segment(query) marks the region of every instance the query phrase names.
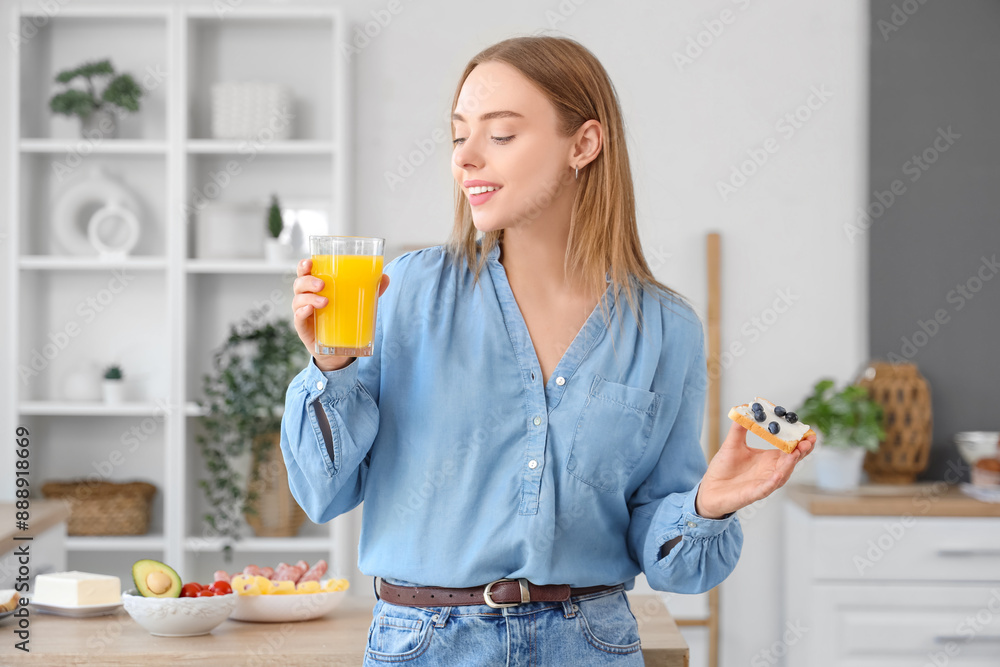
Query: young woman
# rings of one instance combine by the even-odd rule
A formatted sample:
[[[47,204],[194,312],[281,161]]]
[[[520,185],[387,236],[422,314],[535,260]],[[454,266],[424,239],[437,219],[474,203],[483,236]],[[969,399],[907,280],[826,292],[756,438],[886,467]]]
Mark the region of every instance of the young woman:
[[[805,439],[793,453],[748,448],[744,429],[735,424],[709,466],[700,445],[707,377],[702,323],[688,303],[653,277],[640,247],[625,136],[616,94],[603,67],[588,50],[568,38],[528,37],[502,41],[472,58],[463,73],[452,105],[456,218],[450,243],[404,254],[387,264],[381,284],[373,357],[314,357],[288,388],[281,443],[293,495],[314,522],[326,522],[364,502],[358,568],[379,582],[365,664],[406,661],[409,665],[642,664],[637,626],[625,594],[641,570],[654,590],[701,593],[724,581],[739,560],[743,536],[736,511],[781,487],[814,442]],[[326,303],[308,260],[300,262],[292,303],[297,331],[308,350],[313,351],[313,311]]]

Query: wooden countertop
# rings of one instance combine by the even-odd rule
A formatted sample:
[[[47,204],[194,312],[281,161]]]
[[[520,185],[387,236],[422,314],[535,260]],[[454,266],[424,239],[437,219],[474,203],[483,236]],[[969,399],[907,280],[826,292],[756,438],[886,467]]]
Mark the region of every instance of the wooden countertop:
[[[943,482],[923,482],[909,485],[861,485],[857,491],[840,493],[821,490],[812,485],[790,484],[786,486],[788,497],[813,515],[832,516],[898,516],[902,515],[948,517],[1000,517],[1000,503],[989,503],[974,499],[964,494],[957,485],[949,485]]]
[[[226,620],[208,635],[184,638],[153,637],[121,610],[112,615],[86,618],[70,618],[31,611],[30,620],[30,654],[14,649],[15,638],[9,617],[0,628],[0,634],[5,638],[0,648],[0,665],[46,665],[57,667],[76,665],[138,666],[169,665],[211,665],[218,667],[229,665],[361,665],[375,599],[350,597],[324,619],[282,624],[249,623]],[[639,623],[645,664],[661,667],[688,667],[688,648],[676,624],[658,596],[629,595],[630,603]]]
[[[69,506],[64,502],[57,500],[44,500],[31,498],[29,508],[29,530],[21,531],[16,528],[16,508],[13,502],[0,503],[0,556],[14,549],[18,542],[13,537],[18,536],[29,536],[36,537],[60,522],[68,519],[70,515]]]

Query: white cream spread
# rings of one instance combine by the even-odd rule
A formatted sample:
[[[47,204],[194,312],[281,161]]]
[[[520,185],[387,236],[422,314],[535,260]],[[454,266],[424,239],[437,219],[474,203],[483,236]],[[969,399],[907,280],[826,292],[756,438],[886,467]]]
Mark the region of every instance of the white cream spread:
[[[779,425],[779,431],[775,435],[780,439],[798,443],[810,428],[810,426],[799,421],[790,424],[784,417],[777,417],[774,412],[775,405],[765,399],[758,397],[745,406],[736,407],[737,412],[758,424],[763,429],[768,430],[768,424],[773,421]],[[753,402],[760,403],[765,415],[765,420],[761,422],[755,422],[752,407]]]

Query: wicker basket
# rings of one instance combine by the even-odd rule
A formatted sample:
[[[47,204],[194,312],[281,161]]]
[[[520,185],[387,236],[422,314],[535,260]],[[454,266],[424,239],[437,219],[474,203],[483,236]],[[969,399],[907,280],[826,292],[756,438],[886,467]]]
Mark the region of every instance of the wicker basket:
[[[932,440],[932,412],[929,386],[914,364],[906,363],[894,364],[883,362],[872,362],[864,372],[857,385],[867,388],[872,399],[883,407],[884,415],[883,426],[887,438],[881,443],[877,452],[868,452],[865,457],[864,468],[873,483],[908,484],[916,481],[916,476],[927,467]]]
[[[156,492],[156,486],[145,482],[133,482],[117,483],[102,481],[71,480],[46,482],[42,487],[42,493],[48,498],[64,500],[69,503],[71,511],[66,534],[77,536],[129,535],[142,535],[148,533],[151,511],[151,501]]]
[[[244,517],[258,537],[295,537],[307,516],[296,502],[290,491],[287,472],[280,448],[280,434],[276,432],[271,434],[258,436],[257,445],[266,444],[263,458],[253,457],[252,464],[258,470],[259,478],[248,487],[257,493],[257,501],[251,504],[256,513],[245,513]]]

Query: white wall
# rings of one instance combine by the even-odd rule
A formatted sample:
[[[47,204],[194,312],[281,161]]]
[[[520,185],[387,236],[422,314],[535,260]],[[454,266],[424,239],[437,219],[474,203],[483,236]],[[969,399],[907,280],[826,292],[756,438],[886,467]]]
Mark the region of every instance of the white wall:
[[[804,3],[791,0],[716,0],[686,3],[510,0],[501,4],[434,0],[357,0],[344,4],[349,17],[360,27],[380,12],[392,17],[354,58],[357,231],[387,237],[393,255],[405,245],[441,242],[450,230],[452,211],[448,140],[394,190],[388,188],[384,173],[397,170],[399,161],[439,129],[448,134],[447,111],[464,62],[482,48],[505,37],[546,29],[578,39],[602,60],[618,90],[627,123],[643,241],[657,277],[693,300],[705,316],[705,233],[720,231],[723,251],[722,344],[743,344],[725,364],[721,405],[728,406],[761,395],[792,405],[802,400],[819,377],[852,378],[867,358],[866,238],[849,243],[842,229],[866,197],[867,9],[866,2]],[[742,558],[734,574],[722,586],[721,665],[748,664],[779,639],[783,631],[779,493],[742,515],[746,538]],[[775,142],[766,163],[724,202],[716,185],[769,138]],[[0,201],[7,198],[9,132],[0,132]],[[778,127],[782,117],[797,110],[811,116],[790,137]],[[678,66],[674,57],[700,38],[706,45],[690,64]],[[0,47],[0,91],[10,86],[10,48]],[[700,631],[689,632],[693,665],[703,664]],[[832,94],[814,110],[803,109],[815,87]],[[782,292],[792,296],[791,306],[772,311]],[[9,128],[8,107],[0,104],[2,127]],[[793,479],[808,479],[809,460]],[[723,414],[722,434],[729,429]]]

